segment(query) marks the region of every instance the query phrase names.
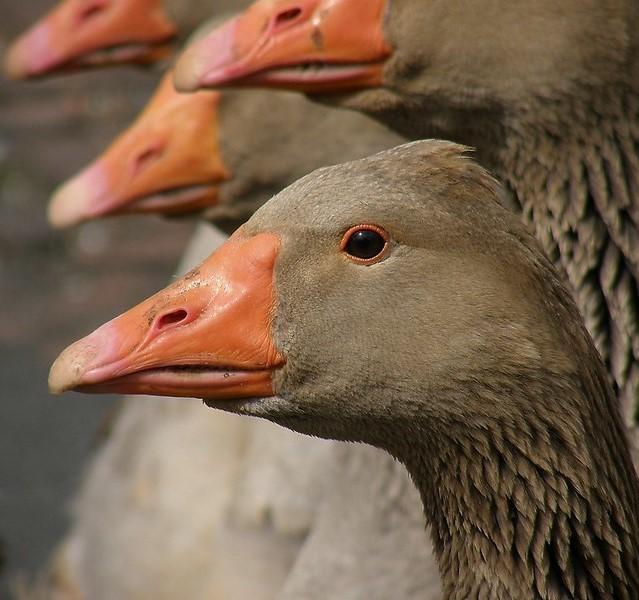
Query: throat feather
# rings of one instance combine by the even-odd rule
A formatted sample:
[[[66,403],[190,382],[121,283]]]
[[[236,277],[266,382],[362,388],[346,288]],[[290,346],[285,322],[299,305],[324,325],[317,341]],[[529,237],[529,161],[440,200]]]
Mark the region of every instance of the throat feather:
[[[571,599],[634,599],[639,593],[639,518],[637,482],[625,443],[621,421],[614,416],[614,400],[605,393],[588,397],[589,409],[582,411],[580,402],[564,401],[555,393],[534,397],[539,406],[528,414],[513,415],[507,420],[490,419],[457,429],[449,425],[442,432],[428,431],[428,447],[415,462],[405,461],[421,492],[440,568],[446,600],[468,598]]]

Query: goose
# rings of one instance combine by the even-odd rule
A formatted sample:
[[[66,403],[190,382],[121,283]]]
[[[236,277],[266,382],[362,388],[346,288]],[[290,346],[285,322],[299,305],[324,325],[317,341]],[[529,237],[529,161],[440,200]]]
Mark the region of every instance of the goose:
[[[208,406],[233,413],[264,418],[302,433],[381,447],[405,465],[420,492],[442,578],[444,598],[635,598],[639,593],[639,490],[622,421],[605,369],[566,286],[519,219],[499,204],[496,182],[454,143],[429,140],[400,146],[357,161],[318,170],[277,194],[208,259],[180,280],[64,350],[52,366],[49,383],[52,394],[68,391],[200,396]]]
[[[439,598],[435,565],[425,542],[419,500],[404,472],[385,465],[390,459],[374,455],[344,475],[344,486],[328,486],[324,470],[343,463],[333,449],[258,423],[243,429],[237,422],[203,416],[194,404],[169,399],[160,405],[152,398],[139,402],[128,401],[105,448],[95,457],[76,503],[72,529],[62,542],[51,566],[50,586],[79,588],[87,597],[170,598],[181,594],[195,599],[211,588],[225,598],[273,598],[285,579],[290,593],[298,594],[311,576],[331,574],[323,585],[330,598],[362,593],[362,582],[384,565],[373,581],[378,598],[397,592],[396,580],[426,582],[436,590],[428,598]],[[181,183],[202,184],[202,173],[221,174],[218,192],[208,194],[214,203],[202,215],[228,232],[264,203],[269,194],[320,165],[345,157],[352,157],[399,143],[402,138],[362,116],[319,107],[295,95],[268,92],[179,95],[172,91],[168,74],[140,118],[96,161],[55,194],[51,206],[52,222],[66,227],[90,218],[143,211],[173,214],[185,207],[174,193],[178,177]],[[387,528],[392,507],[371,503],[355,524],[346,514],[345,535],[331,541],[331,553],[321,550],[324,527],[318,529],[290,583],[285,573],[325,494],[332,505],[341,503],[346,489],[355,505],[367,500],[370,489],[353,490],[355,476],[365,484],[385,485],[393,479],[394,487],[412,496],[400,506],[412,505],[414,514],[402,531],[411,530],[411,564],[395,559],[398,549],[406,548],[406,538],[396,545]],[[218,243],[207,228],[202,228],[184,262],[192,266],[204,258],[203,249]],[[378,544],[375,556],[357,556],[355,565],[344,560],[358,549],[351,544],[361,530]],[[172,540],[176,521],[186,513],[178,544]],[[171,586],[155,586],[160,573],[171,573]],[[200,466],[206,460],[199,479],[191,468],[184,468],[183,461]],[[261,123],[251,136],[245,135],[250,123]],[[306,134],[296,143],[294,133],[304,126]],[[133,168],[146,155],[145,170]],[[163,202],[145,203],[146,198],[163,198]],[[393,521],[395,530],[403,514],[403,509]],[[232,472],[239,481],[233,493]],[[104,515],[120,515],[116,523]],[[248,445],[248,454],[234,451]],[[151,550],[159,545],[165,549],[159,554]],[[381,482],[378,472],[390,473]],[[243,557],[239,573],[236,557]],[[215,452],[216,444],[229,446]],[[186,210],[203,208],[186,204]]]
[[[61,73],[123,64],[152,65],[170,57],[176,44],[186,39],[214,11],[225,12],[242,8],[248,3],[244,0],[221,0],[212,4],[205,0],[61,0],[51,10],[11,44],[4,61],[4,74],[13,79],[28,79],[45,77]]]
[[[587,326],[613,378],[627,424],[633,425],[639,405],[639,299],[637,281],[639,274],[637,194],[639,173],[636,151],[639,140],[639,40],[636,29],[639,7],[630,0],[574,0],[568,4],[544,1],[507,3],[484,0],[472,3],[407,0],[359,2],[258,0],[245,12],[188,47],[176,65],[176,83],[181,91],[220,86],[261,86],[299,90],[322,102],[366,112],[411,140],[433,135],[477,147],[477,159],[496,173],[513,194],[525,223],[534,231],[548,255],[566,275]]]

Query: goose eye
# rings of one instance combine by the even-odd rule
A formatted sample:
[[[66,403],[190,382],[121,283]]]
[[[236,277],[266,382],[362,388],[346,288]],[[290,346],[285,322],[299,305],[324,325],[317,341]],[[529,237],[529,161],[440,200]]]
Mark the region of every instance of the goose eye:
[[[351,259],[361,264],[372,264],[379,261],[383,257],[388,246],[388,241],[389,237],[386,231],[377,226],[371,225],[359,225],[349,229],[344,235],[341,244],[341,248]]]

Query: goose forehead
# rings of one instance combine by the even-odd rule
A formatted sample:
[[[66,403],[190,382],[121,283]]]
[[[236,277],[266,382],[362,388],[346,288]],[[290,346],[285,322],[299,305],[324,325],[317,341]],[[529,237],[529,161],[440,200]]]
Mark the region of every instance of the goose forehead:
[[[375,177],[349,176],[339,171],[326,171],[297,182],[276,196],[253,216],[246,226],[252,231],[271,230],[279,232],[285,238],[297,238],[301,235],[309,235],[318,239],[337,236],[353,225],[366,223],[379,225],[395,235],[408,228],[402,222],[423,213],[410,195],[380,181]]]
[[[421,239],[456,241],[466,236],[482,235],[487,229],[506,230],[515,223],[499,206],[495,194],[495,188],[487,188],[484,171],[460,171],[458,177],[452,176],[436,165],[429,171],[418,164],[404,165],[400,157],[393,157],[392,151],[386,151],[371,158],[321,169],[299,180],[278,194],[267,204],[257,211],[246,226],[249,233],[270,230],[278,232],[284,236],[306,232],[334,236],[354,224],[369,223],[383,226],[396,240],[416,243]],[[391,157],[391,164],[384,162],[383,157]],[[474,165],[468,161],[469,170]]]

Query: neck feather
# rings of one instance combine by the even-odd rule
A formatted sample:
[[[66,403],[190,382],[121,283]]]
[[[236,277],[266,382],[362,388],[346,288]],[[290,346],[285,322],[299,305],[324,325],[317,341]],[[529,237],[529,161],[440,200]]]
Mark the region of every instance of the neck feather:
[[[639,489],[615,401],[602,375],[590,377],[591,390],[585,390],[579,379],[553,382],[551,387],[538,377],[515,390],[503,388],[502,393],[526,395],[518,405],[530,408],[497,418],[476,419],[470,428],[468,423],[424,424],[419,436],[423,441],[422,451],[416,454],[414,446],[397,453],[409,469],[421,493],[439,563],[446,600],[477,598],[555,599],[564,598],[639,598]],[[478,389],[476,384],[466,401],[496,403],[495,388]]]
[[[639,298],[637,282],[639,270],[639,98],[629,93],[624,95],[617,91],[590,103],[586,106],[559,102],[552,111],[548,105],[519,117],[508,125],[502,152],[493,167],[514,192],[522,209],[524,219],[534,231],[548,255],[566,275],[587,327],[613,378],[626,424],[634,424],[639,410]]]

